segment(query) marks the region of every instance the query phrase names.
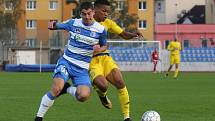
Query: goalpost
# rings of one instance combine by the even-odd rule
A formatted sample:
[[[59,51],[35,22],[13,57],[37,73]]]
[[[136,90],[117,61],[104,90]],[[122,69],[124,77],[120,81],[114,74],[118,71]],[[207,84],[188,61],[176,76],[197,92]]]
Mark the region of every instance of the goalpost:
[[[158,51],[160,59],[161,57],[161,45],[160,41],[140,41],[134,40],[136,41],[108,41],[109,48],[110,52],[110,54],[117,63],[122,71],[152,71],[153,69],[153,64],[151,60],[151,56],[152,52],[156,49]],[[159,60],[157,66],[157,71],[161,72],[162,70],[162,64],[161,60]]]

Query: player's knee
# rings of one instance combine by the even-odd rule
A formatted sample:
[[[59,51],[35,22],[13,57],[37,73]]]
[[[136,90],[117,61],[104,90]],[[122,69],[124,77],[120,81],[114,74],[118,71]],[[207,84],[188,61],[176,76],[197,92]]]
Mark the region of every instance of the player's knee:
[[[121,89],[125,87],[125,84],[123,80],[121,78],[120,80],[116,80],[115,82],[115,86],[117,89]]]
[[[103,77],[102,76],[98,76],[94,81],[94,83],[97,87],[97,89],[98,87],[100,91],[105,92],[106,92],[108,88],[108,84],[107,80]]]
[[[99,89],[103,92],[106,92],[108,88],[108,84],[106,83],[102,83],[99,85]]]
[[[59,94],[63,88],[64,84],[64,80],[60,78],[55,78],[53,83],[51,89],[53,96],[57,97],[56,96],[58,95],[59,95]]]
[[[52,91],[53,96],[55,96],[55,97],[61,92],[61,88],[60,87],[56,85],[52,85],[51,91]]]
[[[90,97],[90,93],[88,92],[84,92],[77,94],[77,98],[80,102],[84,102]]]

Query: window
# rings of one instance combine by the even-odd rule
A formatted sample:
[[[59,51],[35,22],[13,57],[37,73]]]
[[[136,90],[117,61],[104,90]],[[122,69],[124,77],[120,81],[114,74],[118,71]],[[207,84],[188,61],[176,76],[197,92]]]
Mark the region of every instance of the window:
[[[146,20],[139,20],[139,28],[146,29],[147,25],[147,24]]]
[[[26,47],[36,47],[36,39],[29,39],[25,40],[25,43]]]
[[[143,10],[147,9],[146,2],[147,1],[140,1],[139,4],[139,9]]]
[[[58,2],[56,1],[50,1],[49,4],[49,9],[52,10],[56,10],[58,6]]]
[[[183,48],[189,48],[189,40],[184,40],[183,46],[185,47]]]
[[[202,41],[202,46],[203,48],[207,48],[207,41],[208,40],[204,39]]]
[[[27,10],[35,10],[36,8],[36,1],[34,0],[28,0],[27,3],[27,7],[26,5]]]
[[[164,11],[164,5],[165,5],[163,1],[157,1],[155,4],[155,6],[156,12],[161,13],[165,12]]]
[[[123,10],[124,6],[124,1],[117,1],[117,8],[115,9],[119,10]]]
[[[36,20],[27,20],[26,23],[26,28],[29,29],[35,29],[36,27]]]
[[[50,42],[50,46],[53,47],[57,47],[61,46],[61,42],[60,39],[54,38],[56,39],[49,39]]]
[[[7,0],[6,2],[5,0],[5,10],[12,10],[13,6],[13,3],[11,1]]]

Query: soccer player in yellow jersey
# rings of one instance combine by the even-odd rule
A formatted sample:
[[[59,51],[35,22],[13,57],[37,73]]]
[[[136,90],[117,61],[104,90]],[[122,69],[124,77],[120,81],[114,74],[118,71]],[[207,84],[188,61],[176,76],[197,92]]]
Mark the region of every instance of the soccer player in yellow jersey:
[[[102,103],[106,108],[111,109],[112,107],[111,101],[109,100],[107,96],[108,82],[109,82],[117,88],[118,92],[119,99],[123,116],[124,116],[124,121],[131,121],[131,119],[129,113],[130,109],[129,108],[129,95],[124,81],[122,77],[122,75],[117,65],[110,55],[109,54],[108,50],[105,51],[101,53],[94,53],[94,55],[91,61],[90,66],[90,75],[96,90]],[[108,13],[110,10],[110,3],[106,0],[96,0],[94,4],[95,8],[95,12],[94,19],[105,27],[107,31],[116,34],[125,39],[131,39],[135,37],[142,36],[139,32],[135,33],[126,32],[113,21],[107,18],[108,17]]]
[[[178,67],[180,63],[180,52],[182,48],[181,47],[180,41],[179,43],[176,37],[174,40],[175,41],[170,42],[170,43],[167,48],[170,52],[170,67],[169,67],[167,72],[166,75],[167,76],[168,76],[171,69],[174,64],[175,64],[175,67],[174,78],[177,78],[179,70]]]

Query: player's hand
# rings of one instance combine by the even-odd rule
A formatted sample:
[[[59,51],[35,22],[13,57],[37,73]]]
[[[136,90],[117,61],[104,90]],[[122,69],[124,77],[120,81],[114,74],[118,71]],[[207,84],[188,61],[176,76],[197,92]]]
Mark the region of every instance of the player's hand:
[[[143,36],[141,32],[137,31],[136,33],[136,37],[142,37],[143,39]]]
[[[93,50],[96,52],[99,52],[101,47],[99,47],[101,46],[97,44],[93,46]]]
[[[134,38],[143,38],[142,32],[141,34],[138,30],[137,32],[134,32],[133,35]]]
[[[142,34],[141,32],[137,31],[136,33],[135,31],[136,37],[137,38],[139,39],[137,40],[144,41],[145,41],[145,39]]]
[[[55,24],[58,22],[55,21],[52,21],[48,22],[48,29],[53,30],[55,28]]]

